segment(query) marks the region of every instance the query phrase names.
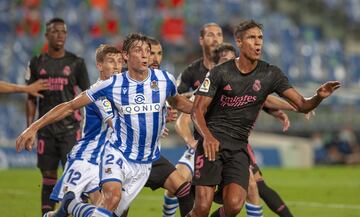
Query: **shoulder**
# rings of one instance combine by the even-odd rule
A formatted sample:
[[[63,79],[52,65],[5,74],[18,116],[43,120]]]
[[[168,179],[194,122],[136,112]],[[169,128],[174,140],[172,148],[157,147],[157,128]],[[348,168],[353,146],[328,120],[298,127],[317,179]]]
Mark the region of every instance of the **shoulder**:
[[[203,61],[203,58],[200,58],[196,60],[190,64],[185,68],[184,72],[191,72],[195,70],[198,70],[200,67]]]
[[[166,70],[158,69],[154,69],[152,70],[158,78],[159,79],[163,78],[166,79],[171,79],[171,80],[175,79],[173,74],[172,74]]]
[[[269,72],[276,73],[282,73],[281,69],[278,66],[274,65],[262,60],[260,60],[258,64],[259,64],[259,67],[263,70],[265,70]]]
[[[66,58],[72,59],[79,62],[84,62],[84,59],[71,52],[67,51],[66,52],[65,54]]]

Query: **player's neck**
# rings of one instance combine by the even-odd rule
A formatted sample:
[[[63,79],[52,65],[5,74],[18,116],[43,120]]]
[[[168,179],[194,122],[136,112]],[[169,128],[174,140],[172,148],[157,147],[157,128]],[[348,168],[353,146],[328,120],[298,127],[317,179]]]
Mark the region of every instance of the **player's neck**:
[[[258,61],[256,60],[251,60],[241,55],[239,56],[241,57],[237,57],[235,60],[236,65],[239,70],[243,73],[246,74],[252,72],[256,67],[258,63]]]
[[[143,71],[135,70],[129,68],[128,70],[128,74],[131,79],[135,80],[140,82],[145,80],[148,76],[149,73],[148,70]]]
[[[48,52],[47,52],[49,56],[51,56],[53,58],[58,59],[56,58],[61,58],[65,56],[65,49],[62,49],[56,50],[52,48],[49,48]]]
[[[209,70],[211,70],[215,65],[210,56],[211,55],[203,55],[203,63],[205,67]]]

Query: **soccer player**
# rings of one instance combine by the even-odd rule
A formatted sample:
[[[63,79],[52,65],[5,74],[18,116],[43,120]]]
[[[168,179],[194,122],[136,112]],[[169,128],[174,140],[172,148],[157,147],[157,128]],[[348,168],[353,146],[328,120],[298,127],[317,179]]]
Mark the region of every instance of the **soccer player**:
[[[114,131],[105,147],[102,164],[101,184],[104,198],[103,203],[104,210],[100,214],[106,216],[112,216],[112,212],[119,216],[126,210],[145,184],[150,173],[151,163],[159,158],[159,152],[158,141],[165,122],[165,113],[163,109],[167,100],[170,105],[183,112],[188,113],[192,110],[192,103],[184,97],[177,94],[174,77],[169,72],[148,68],[148,60],[150,53],[150,47],[147,37],[136,33],[127,36],[123,44],[123,58],[127,63],[128,71],[104,81],[82,93],[75,99],[57,106],[33,124],[21,134],[17,140],[16,145],[18,152],[24,148],[31,149],[37,131],[46,125],[62,119],[81,107],[104,97],[110,101],[116,111],[116,124],[114,124]],[[68,211],[69,204],[64,203],[63,209]]]
[[[111,103],[105,98],[85,106],[85,115],[82,137],[69,153],[67,162],[62,176],[53,189],[50,199],[58,202],[62,200],[65,193],[70,191],[74,193],[74,198],[80,200],[81,195],[84,193],[88,195],[92,204],[96,205],[100,205],[101,197],[99,190],[100,176],[99,178],[100,170],[99,166],[105,142],[109,136],[113,128],[113,124],[110,120],[114,117]],[[122,64],[122,58],[120,50],[114,47],[107,45],[100,45],[96,51],[96,66],[99,72],[99,80],[104,80],[108,79],[115,73],[120,72]],[[73,216],[80,216],[87,212],[91,212],[95,209],[79,209],[83,206],[73,206],[71,212]],[[45,213],[44,217],[56,216],[64,210],[58,209],[57,211]]]
[[[320,104],[322,100],[331,95],[341,84],[337,81],[329,81],[319,87],[313,97],[306,99],[295,90],[289,83],[287,78],[279,68],[260,60],[263,43],[262,25],[252,20],[247,20],[240,23],[234,31],[235,40],[241,54],[236,59],[214,67],[197,92],[192,113],[192,119],[197,130],[196,135],[201,145],[197,147],[195,159],[196,159],[193,183],[196,187],[195,206],[188,216],[208,216],[214,195],[214,188],[221,180],[224,184],[223,195],[224,206],[215,211],[211,216],[225,216],[229,217],[235,216],[240,212],[246,197],[249,179],[249,154],[247,148],[249,134],[254,125],[257,116],[268,95],[275,92],[288,100],[298,111],[306,113],[312,110]]]
[[[52,108],[59,104],[73,99],[76,95],[76,85],[82,90],[86,90],[90,86],[86,67],[83,59],[69,52],[64,49],[67,33],[67,28],[63,19],[57,18],[53,18],[46,23],[46,29],[45,36],[48,42],[48,52],[33,57],[30,61],[25,77],[27,84],[31,84],[40,79],[46,80],[49,85],[49,89],[43,92],[43,98],[38,99],[38,105],[35,97],[29,95],[26,103],[27,125],[29,126],[33,123],[35,116],[37,106],[40,118]],[[42,214],[54,209],[55,202],[51,201],[49,198],[53,188],[57,180],[57,169],[60,161],[64,167],[66,160],[66,156],[75,144],[80,134],[80,122],[81,116],[79,110],[63,120],[45,127],[38,132],[37,156],[38,160],[37,165],[41,172],[42,176],[42,187],[41,204]]]
[[[160,155],[160,158],[152,163],[152,166],[150,174],[145,186],[155,190],[161,187],[167,190],[179,198],[179,202],[177,202],[177,198],[175,196],[176,202],[176,209],[180,205],[180,211],[183,217],[192,209],[194,199],[193,195],[189,194],[191,183],[185,179],[170,161],[166,159],[163,155]],[[148,41],[151,45],[151,49],[149,59],[149,67],[153,69],[160,69],[160,65],[162,60],[163,51],[160,42],[156,39],[148,36]],[[175,214],[169,213],[169,208],[168,210],[164,205],[163,210],[163,216],[167,216]],[[127,212],[121,216],[123,217],[127,216]]]
[[[0,93],[27,93],[35,97],[43,97],[43,95],[39,93],[40,91],[47,90],[49,86],[47,82],[47,81],[41,79],[37,81],[30,85],[21,85],[10,83],[4,81],[0,81]]]

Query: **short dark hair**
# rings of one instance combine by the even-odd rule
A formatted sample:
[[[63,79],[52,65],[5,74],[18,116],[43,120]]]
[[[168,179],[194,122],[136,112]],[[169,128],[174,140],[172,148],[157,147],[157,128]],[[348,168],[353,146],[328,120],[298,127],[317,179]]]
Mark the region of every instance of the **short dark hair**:
[[[62,18],[56,17],[55,17],[51,19],[46,22],[46,31],[50,25],[54,23],[61,23],[65,24],[65,22]]]
[[[220,58],[220,54],[224,51],[230,51],[234,53],[235,55],[236,53],[235,47],[232,44],[224,42],[224,43],[221,44],[217,46],[213,52],[213,57],[212,55],[213,62],[217,64],[219,62]]]
[[[214,22],[212,22],[204,24],[200,30],[200,36],[203,37],[204,37],[205,33],[205,29],[210,26],[219,26],[217,27],[221,28],[218,24]]]
[[[117,48],[113,46],[106,44],[101,44],[96,50],[95,54],[96,60],[96,62],[103,62],[106,55],[110,53],[119,54],[121,54],[121,51]]]
[[[263,29],[263,25],[251,19],[252,20],[244,20],[239,23],[236,27],[234,31],[234,38],[242,38],[245,31],[252,28],[256,27],[262,30]]]
[[[130,33],[125,39],[123,43],[122,51],[128,53],[131,47],[134,43],[135,41],[139,41],[144,42],[148,44],[151,50],[151,44],[149,42],[148,37],[140,33]]]
[[[147,36],[148,40],[148,43],[152,45],[160,45],[160,41],[153,37]]]

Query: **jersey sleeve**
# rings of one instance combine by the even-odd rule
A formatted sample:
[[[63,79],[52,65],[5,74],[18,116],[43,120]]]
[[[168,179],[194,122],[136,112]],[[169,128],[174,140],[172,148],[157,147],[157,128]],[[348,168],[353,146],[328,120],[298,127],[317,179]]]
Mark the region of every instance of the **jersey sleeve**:
[[[292,87],[287,77],[279,68],[274,66],[272,70],[274,74],[274,81],[273,92],[275,92],[279,95],[282,95],[283,92],[288,89]]]
[[[179,84],[177,88],[177,90],[180,94],[184,93],[189,92],[192,84],[191,83],[191,72],[188,66],[188,68],[185,69],[183,73],[180,74],[179,79]]]
[[[27,68],[26,66],[25,77],[25,81],[27,85],[31,84],[37,80],[39,79],[36,72],[36,63],[37,59],[38,58],[34,57],[28,62]]]
[[[82,91],[83,91],[89,88],[90,87],[90,83],[88,73],[84,60],[81,58],[79,58],[78,61],[76,68],[76,76],[77,84]]]
[[[116,76],[112,76],[112,77],[106,80],[102,81],[100,81],[92,86],[92,87],[85,92],[92,102],[94,102],[100,99],[107,98],[112,98],[112,93],[113,87],[116,81]]]
[[[218,89],[221,84],[221,79],[222,79],[220,71],[215,71],[211,70],[207,75],[203,82],[196,92],[196,95],[201,95],[211,97],[213,97],[216,93]]]
[[[95,104],[98,108],[100,112],[100,115],[104,123],[105,122],[109,119],[112,118],[113,118],[113,111],[112,106],[110,102],[110,101],[105,98],[96,101]]]
[[[170,80],[170,84],[169,87],[170,85],[169,89],[170,93],[167,95],[172,96],[178,95],[177,94],[178,92],[176,86],[176,80],[174,76],[172,74],[168,73],[168,76]]]

